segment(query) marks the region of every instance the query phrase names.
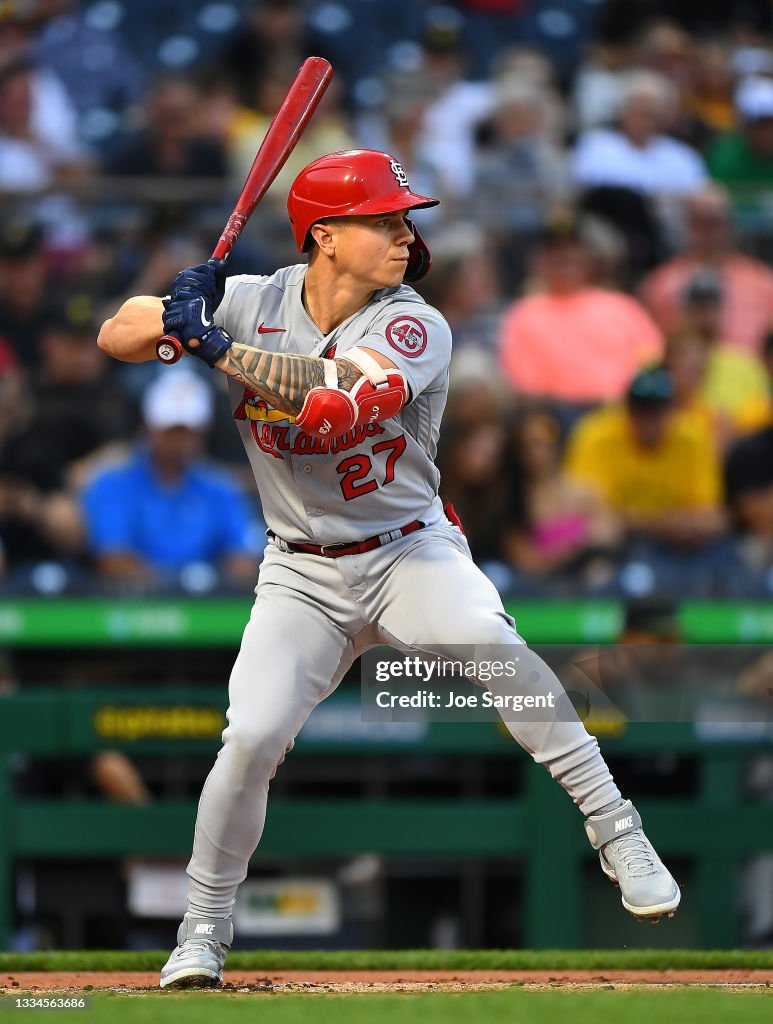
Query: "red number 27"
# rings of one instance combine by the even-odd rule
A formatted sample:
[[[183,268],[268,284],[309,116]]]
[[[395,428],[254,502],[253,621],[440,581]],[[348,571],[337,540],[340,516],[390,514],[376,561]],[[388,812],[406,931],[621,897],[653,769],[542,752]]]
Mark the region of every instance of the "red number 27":
[[[373,467],[371,455],[361,454],[351,456],[345,459],[337,466],[336,471],[341,477],[340,484],[344,498],[348,501],[378,489],[379,485],[376,479],[368,477]],[[391,483],[395,477],[395,464],[406,449],[406,442],[404,434],[394,439],[383,441],[374,445],[371,450],[374,456],[387,451],[384,476],[381,487]]]

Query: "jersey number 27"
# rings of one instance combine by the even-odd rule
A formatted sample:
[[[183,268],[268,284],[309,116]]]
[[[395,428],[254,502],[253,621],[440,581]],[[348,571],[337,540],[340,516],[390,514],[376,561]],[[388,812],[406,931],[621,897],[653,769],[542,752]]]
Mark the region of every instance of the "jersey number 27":
[[[384,474],[381,487],[391,483],[395,477],[395,464],[406,449],[406,442],[404,434],[394,439],[382,441],[372,446],[371,454],[360,454],[351,456],[345,459],[336,467],[336,471],[341,477],[340,484],[343,496],[348,501],[378,489],[379,485],[374,475],[369,476],[374,468],[373,457],[385,452],[388,452],[385,463]]]

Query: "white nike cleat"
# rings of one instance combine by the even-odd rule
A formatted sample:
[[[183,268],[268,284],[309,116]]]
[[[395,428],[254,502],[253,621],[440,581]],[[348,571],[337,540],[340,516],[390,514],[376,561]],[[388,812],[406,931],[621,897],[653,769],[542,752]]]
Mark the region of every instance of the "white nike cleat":
[[[641,828],[641,818],[630,801],[625,801],[621,806],[603,814],[590,816],[586,819],[585,828],[592,846],[598,850],[602,869],[608,878],[620,888],[623,906],[637,919],[657,923],[663,914],[673,917],[682,896],[676,881],[660,859]]]
[[[228,952],[233,940],[233,925],[231,919],[206,919],[186,914],[178,930],[177,939],[178,944],[160,973],[160,988],[205,988],[219,987],[223,981],[223,969]]]

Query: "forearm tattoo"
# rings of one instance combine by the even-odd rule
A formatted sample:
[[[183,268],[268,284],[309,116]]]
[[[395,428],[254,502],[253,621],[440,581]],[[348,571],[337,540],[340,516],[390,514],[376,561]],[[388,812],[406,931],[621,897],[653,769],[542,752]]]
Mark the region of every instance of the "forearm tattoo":
[[[296,416],[301,412],[307,393],[314,387],[324,386],[324,371],[322,358],[295,354],[273,353],[235,343],[226,354],[226,365],[222,367],[225,373],[237,380],[270,403],[275,408],[289,415]],[[341,390],[350,391],[362,374],[361,370],[343,357],[335,360]]]

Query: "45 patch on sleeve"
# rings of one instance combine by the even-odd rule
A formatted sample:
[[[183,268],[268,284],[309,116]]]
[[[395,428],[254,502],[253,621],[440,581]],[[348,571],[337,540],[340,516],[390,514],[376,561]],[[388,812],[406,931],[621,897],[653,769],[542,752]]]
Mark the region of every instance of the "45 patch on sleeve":
[[[425,326],[419,319],[409,316],[402,316],[390,321],[385,330],[386,339],[393,348],[402,354],[410,358],[418,357],[425,349],[427,344],[427,332]]]

